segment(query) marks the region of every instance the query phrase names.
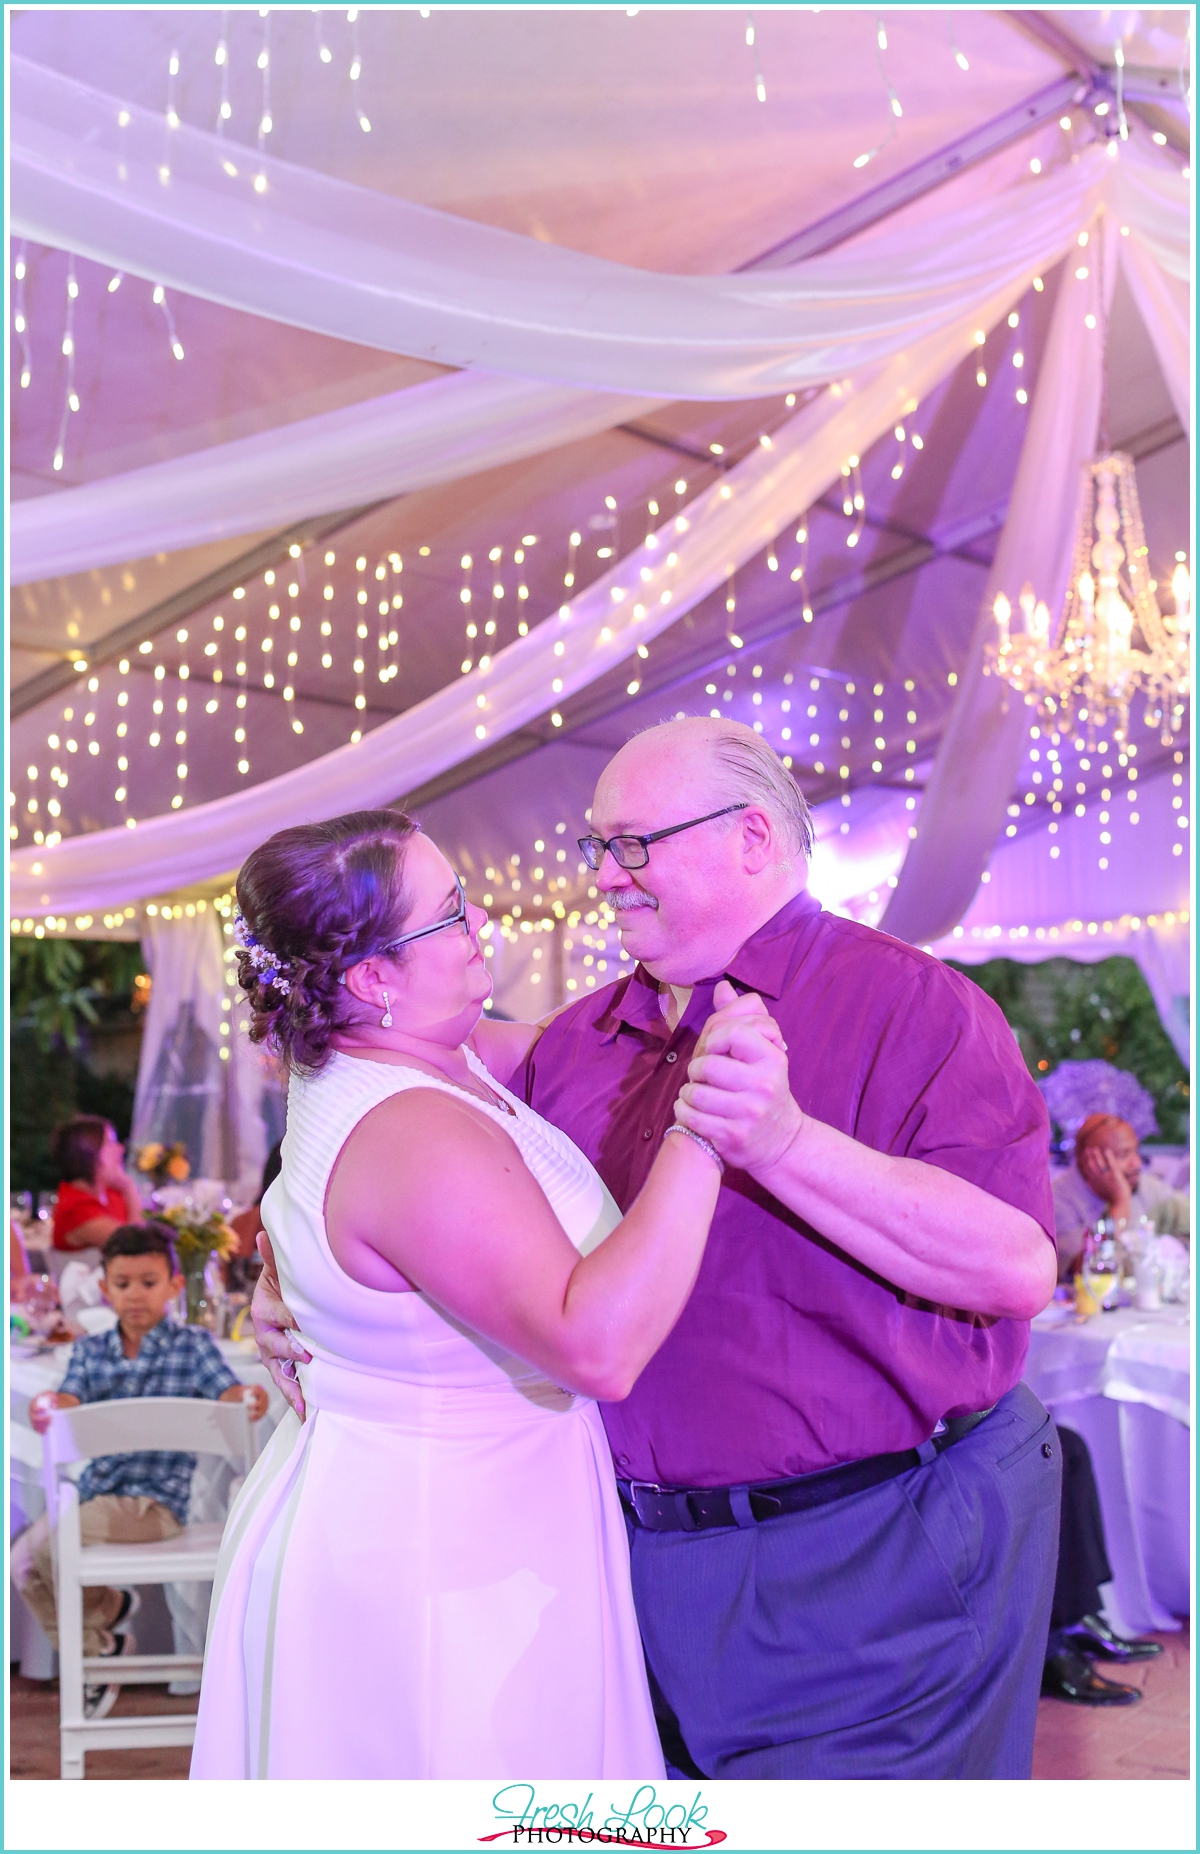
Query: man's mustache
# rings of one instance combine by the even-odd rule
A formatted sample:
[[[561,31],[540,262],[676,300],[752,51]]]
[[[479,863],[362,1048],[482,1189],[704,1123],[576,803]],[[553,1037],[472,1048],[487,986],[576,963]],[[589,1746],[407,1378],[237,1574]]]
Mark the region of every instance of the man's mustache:
[[[607,906],[615,912],[629,911],[645,907],[657,910],[659,906],[658,900],[643,891],[636,889],[604,892],[604,900]]]

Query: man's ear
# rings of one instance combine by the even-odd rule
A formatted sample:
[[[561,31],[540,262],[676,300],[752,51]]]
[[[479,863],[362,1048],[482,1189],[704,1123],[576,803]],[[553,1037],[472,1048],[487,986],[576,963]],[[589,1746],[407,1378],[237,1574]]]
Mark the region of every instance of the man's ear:
[[[778,859],[777,849],[771,819],[762,808],[755,806],[747,808],[741,815],[740,820],[743,839],[743,856],[746,869],[750,873],[757,873],[772,866]]]

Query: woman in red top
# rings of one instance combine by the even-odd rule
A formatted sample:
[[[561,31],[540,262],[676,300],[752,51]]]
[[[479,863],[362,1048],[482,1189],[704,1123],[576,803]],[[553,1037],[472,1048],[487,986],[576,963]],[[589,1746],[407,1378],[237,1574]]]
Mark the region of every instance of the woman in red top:
[[[124,1148],[111,1125],[100,1116],[78,1115],[58,1128],[51,1147],[60,1178],[52,1228],[52,1245],[59,1250],[79,1250],[102,1246],[119,1226],[145,1220],[135,1183],[123,1170]]]

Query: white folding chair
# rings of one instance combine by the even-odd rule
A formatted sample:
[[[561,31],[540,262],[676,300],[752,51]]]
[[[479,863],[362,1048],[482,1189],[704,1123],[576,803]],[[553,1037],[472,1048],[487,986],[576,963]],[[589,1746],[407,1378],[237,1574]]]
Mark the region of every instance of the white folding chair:
[[[43,1482],[52,1536],[59,1642],[61,1778],[83,1779],[85,1750],[189,1745],[194,1741],[195,1714],[173,1714],[88,1720],[83,1717],[84,1684],[148,1684],[201,1676],[203,1654],[132,1655],[118,1660],[83,1655],[83,1588],[209,1580],[214,1578],[224,1522],[188,1525],[175,1537],[151,1543],[82,1545],[77,1488],[59,1472],[63,1467],[102,1456],[145,1450],[165,1450],[215,1454],[233,1463],[237,1477],[230,1494],[234,1498],[255,1453],[246,1404],[187,1398],[156,1397],[108,1401],[55,1412],[43,1437]]]

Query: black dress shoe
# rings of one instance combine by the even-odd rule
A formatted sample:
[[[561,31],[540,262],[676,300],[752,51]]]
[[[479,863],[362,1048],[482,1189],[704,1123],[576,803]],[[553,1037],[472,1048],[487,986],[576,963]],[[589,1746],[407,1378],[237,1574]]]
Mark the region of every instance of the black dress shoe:
[[[1041,1690],[1043,1696],[1052,1696],[1082,1705],[1115,1707],[1136,1704],[1142,1697],[1140,1689],[1112,1682],[1098,1675],[1088,1660],[1072,1649],[1063,1649],[1047,1656],[1044,1666]]]
[[[1120,1638],[1104,1620],[1094,1615],[1087,1615],[1081,1622],[1065,1632],[1071,1645],[1076,1651],[1089,1657],[1125,1663],[1149,1660],[1162,1653],[1162,1644],[1142,1638]]]

